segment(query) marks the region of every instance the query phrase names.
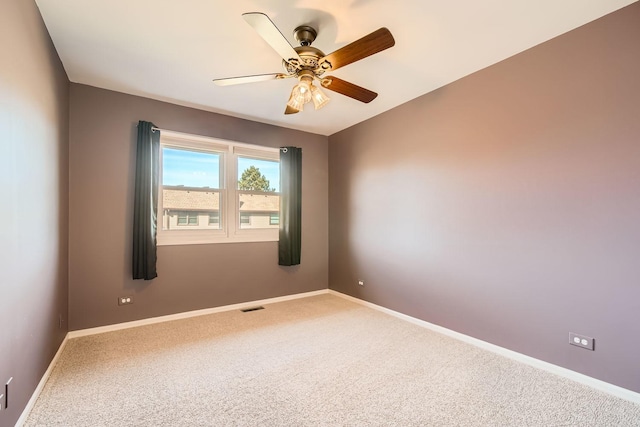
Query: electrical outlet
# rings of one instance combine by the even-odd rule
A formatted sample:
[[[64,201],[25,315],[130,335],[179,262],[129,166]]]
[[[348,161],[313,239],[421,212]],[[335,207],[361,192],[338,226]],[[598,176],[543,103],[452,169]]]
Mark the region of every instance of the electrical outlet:
[[[595,339],[593,338],[573,333],[570,333],[570,339],[569,343],[572,345],[589,350],[594,351],[595,349]]]
[[[358,283],[359,286],[364,286],[364,282],[363,280],[359,280]]]
[[[133,297],[131,296],[124,296],[122,297],[118,297],[118,304],[119,306],[133,304]]]

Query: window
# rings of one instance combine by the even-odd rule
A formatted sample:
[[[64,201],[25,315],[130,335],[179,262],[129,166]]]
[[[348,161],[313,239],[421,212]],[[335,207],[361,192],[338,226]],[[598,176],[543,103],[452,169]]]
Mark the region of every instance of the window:
[[[272,218],[279,215],[279,149],[270,148],[189,135],[173,132],[163,131],[161,135],[161,174],[159,194],[158,245],[267,241],[278,241],[278,225]]]
[[[184,211],[182,212],[178,212],[177,215],[177,225],[198,225],[198,216],[197,212],[188,212]]]
[[[270,217],[269,221],[270,225],[279,225],[279,213],[272,213],[271,215],[270,213]]]

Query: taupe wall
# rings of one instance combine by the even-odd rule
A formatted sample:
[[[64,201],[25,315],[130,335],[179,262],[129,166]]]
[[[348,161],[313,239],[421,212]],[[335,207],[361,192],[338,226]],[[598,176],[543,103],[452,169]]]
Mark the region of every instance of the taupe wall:
[[[640,2],[330,137],[330,284],[331,288],[528,355],[640,392],[640,184]],[[595,353],[568,345],[569,331],[596,337]],[[365,287],[357,286],[357,279],[365,280]]]
[[[0,333],[0,393],[4,393],[4,383],[12,376],[8,410],[0,412],[0,426],[14,425],[62,341],[67,330],[67,222],[68,182],[67,166],[68,152],[68,80],[47,33],[34,2],[21,0],[3,0],[0,4],[0,172],[0,309],[3,318]],[[60,315],[63,319],[62,329],[58,324]]]
[[[286,129],[72,83],[70,93],[70,223],[69,227],[70,281],[70,329],[74,330],[205,308],[328,288],[328,137]],[[178,246],[161,246],[158,250],[158,278],[148,282],[131,280],[131,237],[136,124],[139,120],[148,120],[165,129],[273,147],[293,145],[303,148],[303,195],[302,264],[297,267],[281,267],[277,265],[277,242]],[[134,295],[134,305],[117,307],[117,296]]]

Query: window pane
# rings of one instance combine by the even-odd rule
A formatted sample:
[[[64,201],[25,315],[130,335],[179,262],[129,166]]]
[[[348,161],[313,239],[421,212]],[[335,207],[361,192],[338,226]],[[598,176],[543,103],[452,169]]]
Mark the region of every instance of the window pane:
[[[163,164],[162,177],[162,204],[163,208],[162,229],[166,230],[221,229],[219,214],[223,189],[219,188],[221,180],[223,156],[219,153],[191,150],[169,147],[162,147]],[[218,220],[213,222],[209,219],[212,214],[218,215]]]
[[[279,197],[278,193],[280,181],[278,161],[260,159],[243,156],[238,156],[238,197],[240,216],[240,229],[249,229],[278,228],[278,223],[272,224],[271,215],[279,213]]]
[[[272,213],[270,216],[270,225],[279,225],[279,213]]]

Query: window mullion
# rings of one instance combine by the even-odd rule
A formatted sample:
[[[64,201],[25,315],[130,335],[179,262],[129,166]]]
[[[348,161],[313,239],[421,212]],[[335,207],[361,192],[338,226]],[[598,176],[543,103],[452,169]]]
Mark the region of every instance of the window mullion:
[[[227,187],[228,201],[226,209],[229,227],[229,235],[233,236],[237,233],[239,220],[238,212],[239,212],[236,177],[237,177],[237,155],[233,153],[233,149],[231,146],[227,159],[226,164],[228,172],[227,177]]]

